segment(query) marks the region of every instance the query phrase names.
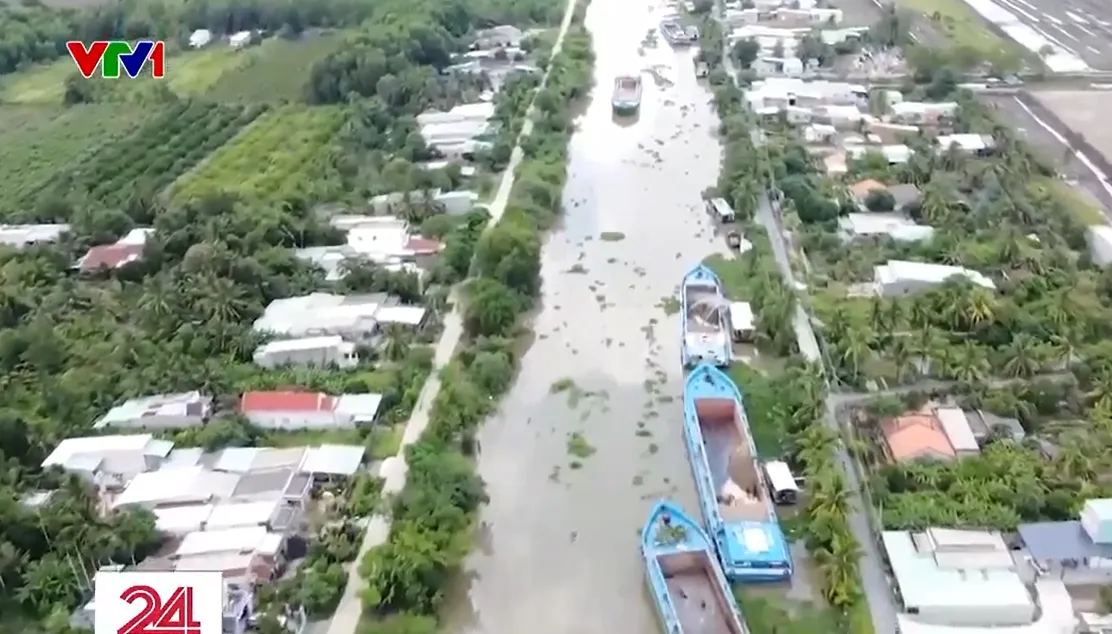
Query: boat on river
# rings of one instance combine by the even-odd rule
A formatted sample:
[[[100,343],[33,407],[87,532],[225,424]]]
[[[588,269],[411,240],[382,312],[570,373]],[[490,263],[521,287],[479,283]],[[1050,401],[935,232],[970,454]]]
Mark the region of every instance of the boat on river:
[[[630,116],[636,114],[640,107],[642,95],[642,82],[640,76],[624,75],[615,78],[612,99],[612,106],[614,114],[621,116]]]
[[[697,27],[691,25],[686,27],[676,20],[672,19],[661,21],[660,27],[660,31],[665,40],[670,44],[678,46],[690,45],[698,41],[699,37],[699,32]]]
[[[730,581],[749,582],[786,580],[792,575],[792,562],[786,538],[780,527],[772,498],[763,474],[739,389],[727,374],[709,364],[701,364],[692,371],[686,381],[684,392],[684,433],[688,454],[708,532],[714,543],[726,576]]]
[[[641,544],[647,582],[665,634],[749,634],[741,619],[739,609],[716,559],[711,541],[695,520],[688,516],[676,504],[661,500],[654,507],[642,531]]]
[[[681,359],[683,367],[689,368],[705,361],[724,368],[732,362],[732,348],[729,321],[729,304],[724,295],[719,278],[706,265],[699,265],[685,276],[681,288],[681,332],[682,336]]]

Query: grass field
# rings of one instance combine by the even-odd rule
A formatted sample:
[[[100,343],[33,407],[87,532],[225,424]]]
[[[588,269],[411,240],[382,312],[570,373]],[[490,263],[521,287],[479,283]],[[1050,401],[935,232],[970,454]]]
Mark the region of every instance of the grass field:
[[[0,182],[0,209],[14,211],[24,210],[33,204],[38,192],[52,181],[58,171],[87,160],[96,150],[142,123],[145,117],[142,110],[126,110],[121,104],[84,106],[69,108],[34,106],[0,106],[0,172],[4,177]]]
[[[334,49],[341,40],[341,34],[309,34],[298,40],[272,38],[255,47],[236,51],[223,44],[215,44],[204,49],[167,53],[165,83],[171,91],[183,96],[209,96],[215,100],[243,102],[270,102],[299,100],[312,63]],[[19,104],[61,104],[65,79],[77,69],[70,58],[63,58],[53,63],[29,69],[0,78],[0,102]],[[149,78],[100,80],[101,100],[134,101],[142,91],[154,89],[155,81]]]
[[[218,149],[197,169],[183,176],[171,189],[174,200],[186,200],[221,191],[229,192],[253,201],[280,201],[287,197],[305,193],[308,188],[328,188],[329,155],[333,138],[344,120],[345,113],[341,108],[289,105],[261,116],[229,142]]]

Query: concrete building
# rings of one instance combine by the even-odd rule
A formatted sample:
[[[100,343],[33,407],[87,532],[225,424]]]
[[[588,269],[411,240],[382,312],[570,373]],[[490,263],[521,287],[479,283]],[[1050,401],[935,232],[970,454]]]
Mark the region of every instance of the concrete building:
[[[189,44],[191,48],[197,49],[206,46],[213,40],[213,33],[207,29],[198,29],[191,34],[189,38]]]
[[[379,195],[370,199],[369,203],[375,214],[387,214],[402,211],[406,205],[425,203],[430,203],[443,208],[445,213],[452,215],[461,215],[470,211],[477,205],[479,198],[478,193],[462,190],[458,191],[446,192],[437,189],[432,191],[395,192]],[[374,218],[370,217],[369,221],[374,222]]]
[[[845,152],[848,159],[862,159],[871,153],[878,154],[884,158],[889,165],[897,165],[906,163],[910,158],[912,151],[908,146],[900,144],[875,146],[865,145],[851,145],[847,144],[845,147]]]
[[[34,244],[55,242],[64,234],[70,231],[70,224],[38,224],[10,225],[0,224],[0,244],[16,248],[21,248]]]
[[[463,158],[469,160],[474,157],[468,155],[490,146],[487,137],[491,130],[495,107],[492,101],[485,101],[457,106],[446,112],[431,111],[420,114],[417,118],[421,133],[427,145],[441,153],[447,159]]]
[[[914,294],[937,286],[954,277],[964,277],[974,284],[987,289],[995,289],[995,284],[981,273],[961,267],[918,262],[892,260],[885,264],[876,266],[874,272],[875,289],[878,294],[886,296],[893,296]]]
[[[959,105],[955,102],[941,102],[937,103],[902,101],[897,103],[889,103],[890,120],[894,122],[921,125],[937,124],[945,120],[950,119],[956,115]]]
[[[1022,580],[1015,570],[1016,566],[1003,539],[998,533],[932,528],[921,533],[887,531],[882,534],[882,541],[907,613],[918,623],[939,626],[1015,626],[1033,623],[1036,613],[1036,606]]]
[[[258,348],[253,355],[254,362],[261,367],[271,368],[287,365],[305,365],[321,367],[336,366],[334,367],[348,368],[356,366],[359,362],[355,343],[345,342],[341,336],[333,335],[320,337],[310,337],[270,342]]]
[[[751,342],[754,338],[756,327],[755,317],[749,302],[733,302],[730,306],[730,322],[734,340],[741,342]]]
[[[42,463],[42,468],[57,467],[78,475],[90,482],[110,488],[120,488],[138,474],[155,469],[162,465],[174,447],[171,441],[157,440],[150,434],[133,434],[70,438],[62,441]]]
[[[769,77],[755,82],[745,94],[745,98],[752,109],[757,110],[768,107],[784,109],[789,106],[812,107],[823,105],[846,105],[859,106],[867,103],[868,89],[864,85],[841,82],[819,81],[807,81],[796,78]]]
[[[99,271],[116,269],[141,259],[146,242],[155,230],[150,228],[138,228],[133,230],[113,244],[101,245],[90,248],[74,267],[82,273],[91,273]]]
[[[838,222],[845,240],[873,237],[887,237],[900,242],[920,242],[930,239],[935,231],[931,226],[919,225],[901,214],[878,212],[874,213],[851,213],[839,218]]]
[[[523,32],[516,27],[509,25],[501,25],[481,30],[476,33],[476,39],[474,43],[474,48],[480,49],[509,48],[511,47],[516,48],[520,46],[523,38]]]
[[[995,149],[995,142],[991,136],[975,134],[953,134],[940,136],[936,139],[938,143],[940,151],[947,151],[954,148],[963,153],[982,156],[987,154]]]
[[[240,399],[239,410],[255,426],[266,429],[318,429],[349,428],[374,423],[383,396],[376,394],[347,394],[335,397],[323,393],[280,391],[276,392],[246,392]]]
[[[213,399],[196,391],[178,394],[148,396],[129,400],[113,408],[94,423],[94,429],[113,428],[128,428],[154,430],[177,429],[200,426],[206,423],[213,413]]]
[[[229,41],[229,45],[234,49],[241,49],[247,47],[251,42],[254,35],[253,31],[240,31],[230,36]]]

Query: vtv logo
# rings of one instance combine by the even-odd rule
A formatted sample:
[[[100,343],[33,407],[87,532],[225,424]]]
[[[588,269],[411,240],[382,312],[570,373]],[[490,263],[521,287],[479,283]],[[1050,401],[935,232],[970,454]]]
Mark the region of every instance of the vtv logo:
[[[99,64],[102,77],[114,79],[121,76],[121,67],[129,78],[137,78],[141,73],[144,66],[149,59],[153,78],[164,78],[165,54],[165,42],[141,40],[132,45],[126,41],[95,41],[88,45],[79,41],[67,41],[67,49],[82,76],[87,79],[91,78]]]
[[[95,634],[222,634],[224,583],[221,572],[123,572],[101,571],[96,574],[94,595],[95,615]]]

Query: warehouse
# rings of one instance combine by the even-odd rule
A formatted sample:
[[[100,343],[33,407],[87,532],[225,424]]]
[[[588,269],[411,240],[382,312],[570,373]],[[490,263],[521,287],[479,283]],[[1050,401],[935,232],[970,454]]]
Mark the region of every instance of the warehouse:
[[[997,533],[932,528],[920,533],[885,531],[881,537],[907,613],[921,623],[950,626],[1009,626],[1029,624],[1035,620],[1036,607],[1025,585],[1015,570],[1015,565],[1004,541]]]

